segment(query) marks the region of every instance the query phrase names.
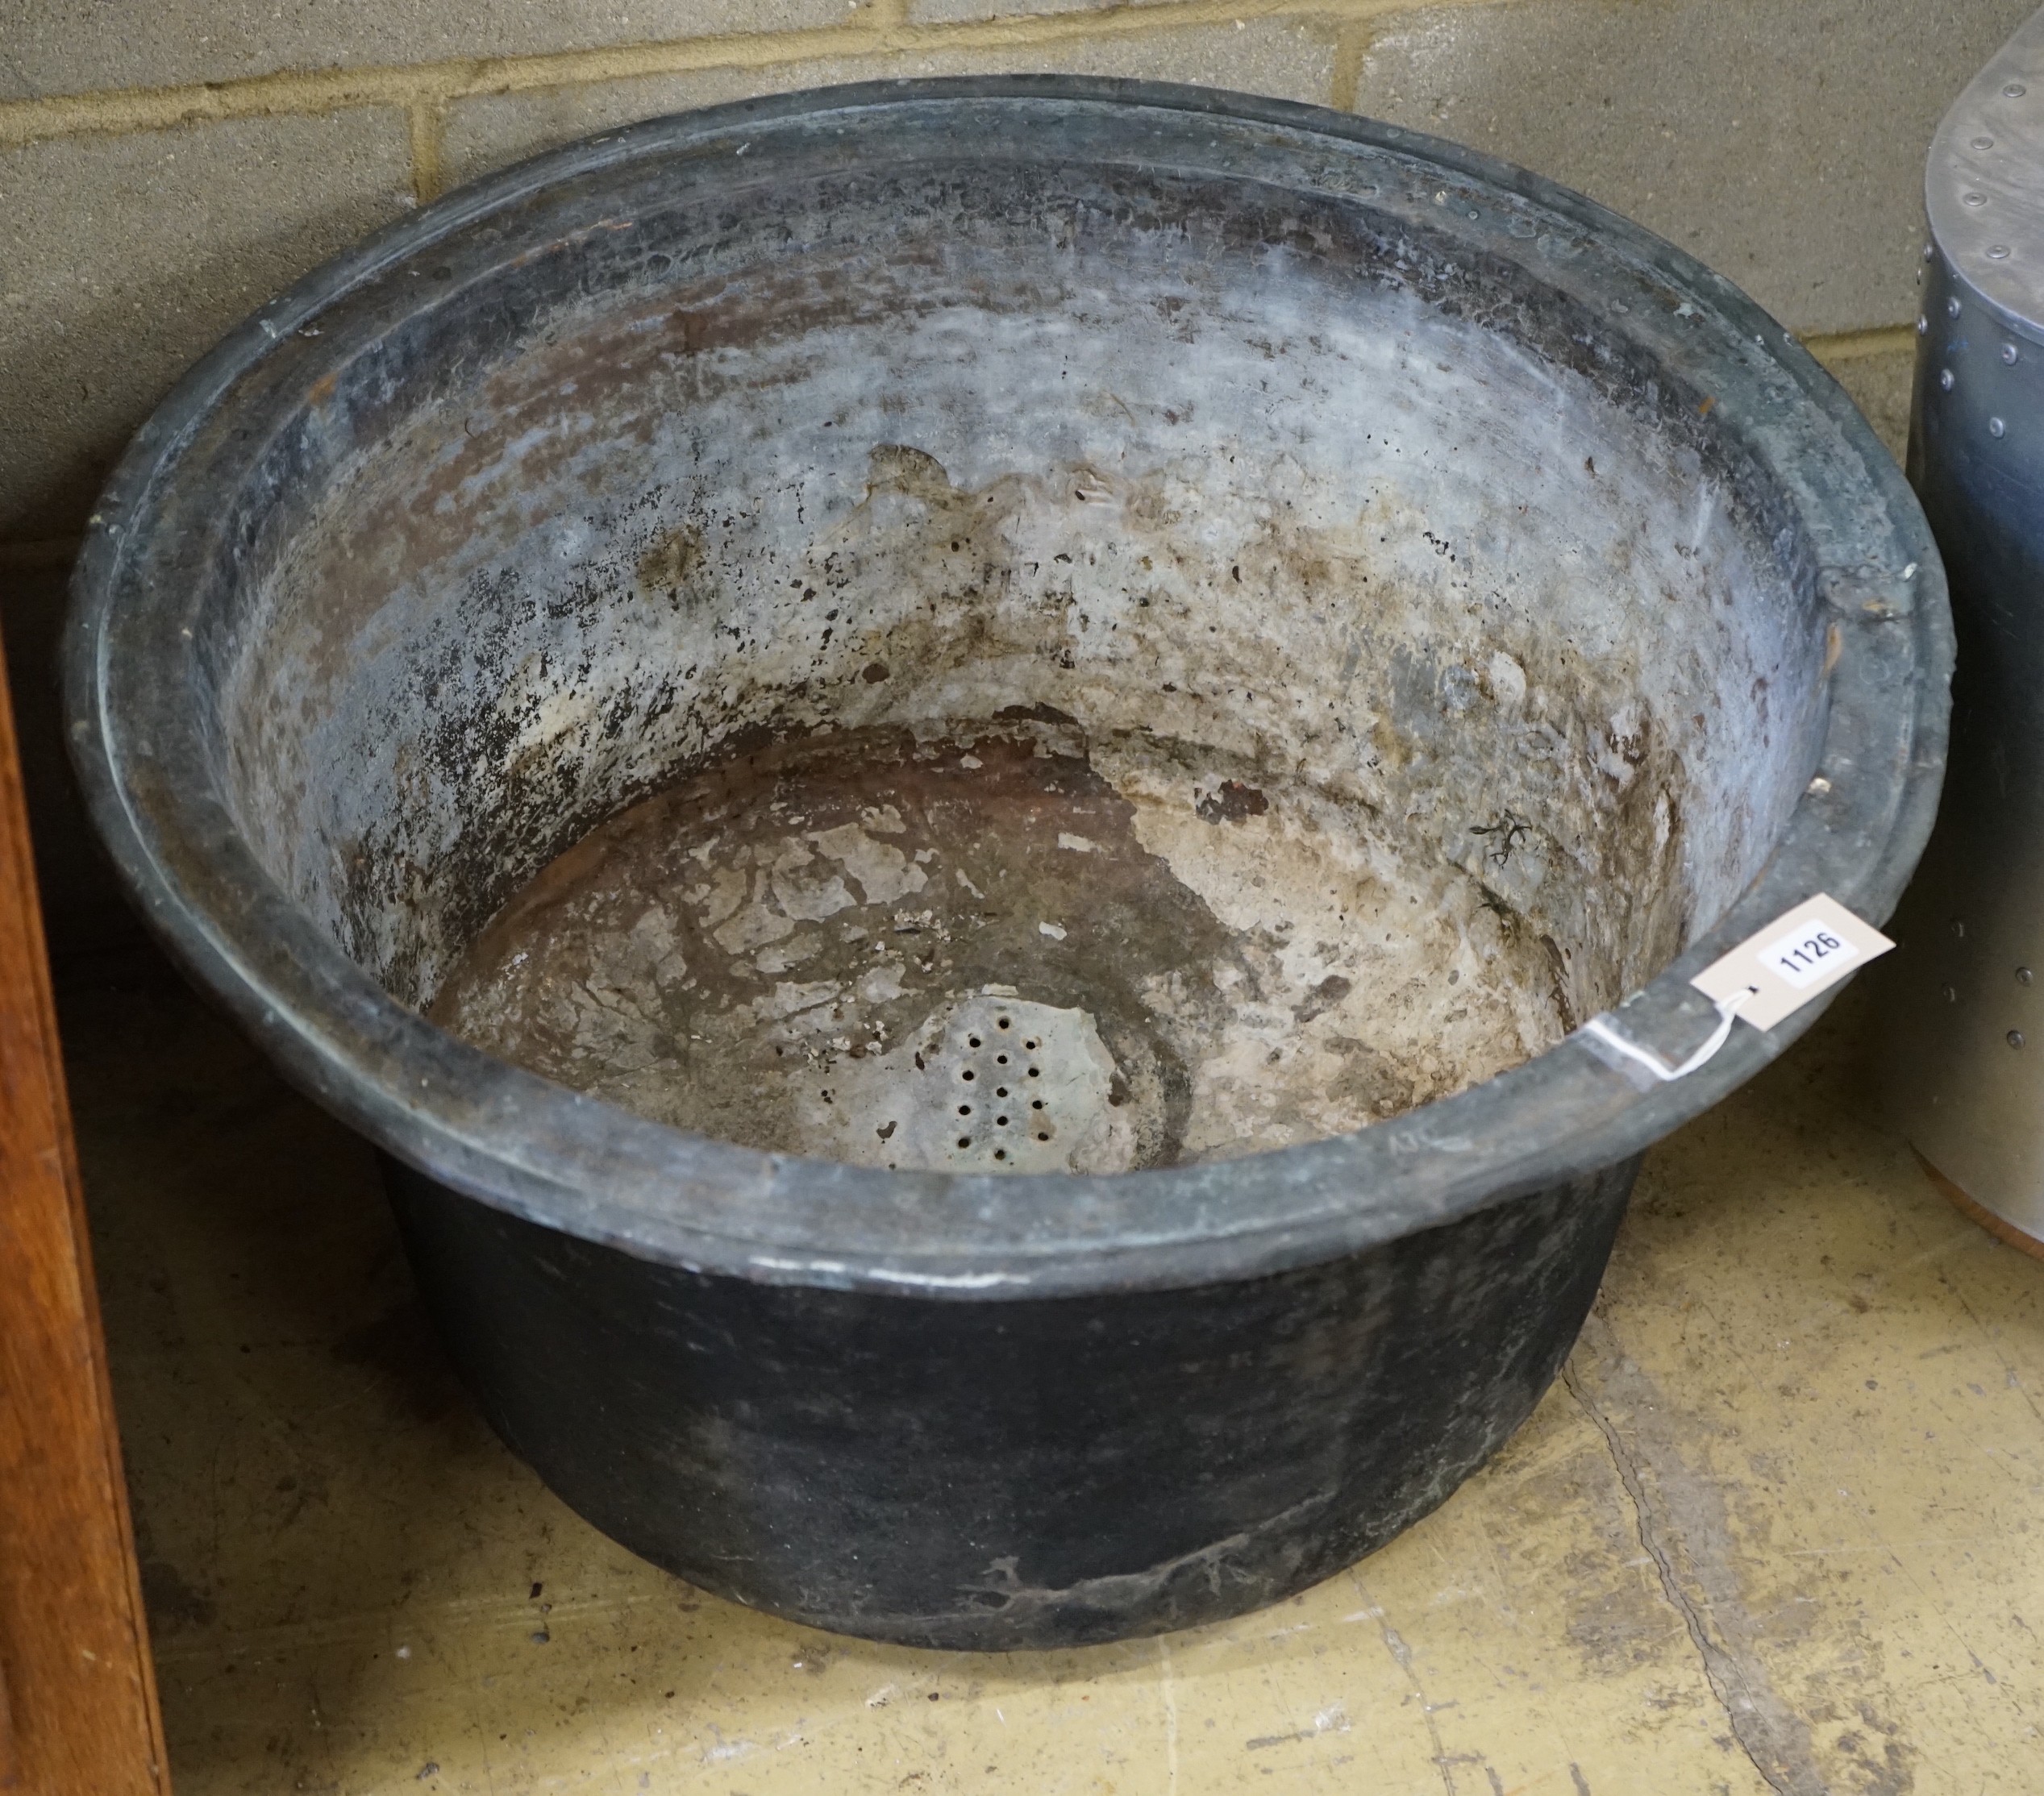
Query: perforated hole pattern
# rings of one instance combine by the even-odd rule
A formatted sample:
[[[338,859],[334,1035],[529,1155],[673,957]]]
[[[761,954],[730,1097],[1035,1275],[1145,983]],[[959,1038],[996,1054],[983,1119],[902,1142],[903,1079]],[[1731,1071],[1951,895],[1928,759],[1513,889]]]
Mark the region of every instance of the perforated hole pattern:
[[[1036,1004],[997,990],[968,996],[935,1018],[913,1046],[897,1049],[880,1062],[847,1062],[832,1070],[831,1103],[818,1113],[833,1134],[831,1146],[844,1156],[890,1166],[993,1172],[1118,1170],[1126,1162],[1124,1145],[1108,1100],[1115,1066],[1089,1012]]]
[[[955,1141],[957,1151],[968,1153],[985,1143],[997,1163],[1005,1163],[1026,1151],[1025,1143],[1048,1144],[1055,1137],[1055,1119],[1049,1099],[1039,1094],[1047,1090],[1039,1060],[1044,1045],[1039,1037],[1017,1027],[1014,1016],[1005,1009],[993,1017],[992,1028],[969,1028],[960,1032],[958,1079],[964,1096],[956,1107],[962,1131]]]

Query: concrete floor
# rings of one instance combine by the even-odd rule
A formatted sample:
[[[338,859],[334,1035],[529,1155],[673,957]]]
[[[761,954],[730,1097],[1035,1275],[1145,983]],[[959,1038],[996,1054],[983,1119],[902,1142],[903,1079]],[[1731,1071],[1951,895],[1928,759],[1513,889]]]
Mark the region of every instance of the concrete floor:
[[[1860,409],[1878,436],[1899,462],[1904,459],[1909,421],[1915,356],[1913,343],[1904,339],[1907,347],[1890,347],[1886,332],[1869,339],[1815,344],[1820,360]]]
[[[1336,1791],[1442,1795],[2005,1791],[2044,1790],[2044,1571],[2030,1536],[2044,1528],[2044,1270],[1951,1211],[1880,1120],[1856,1069],[1869,1008],[1855,990],[1784,1064],[1651,1156],[1596,1312],[1563,1379],[1493,1464],[1391,1547],[1288,1604],[1234,1623],[1122,1646],[1010,1658],[929,1654],[826,1637],[710,1599],[635,1561],[572,1516],[494,1441],[451,1378],[414,1299],[368,1150],[293,1095],[146,950],[73,967],[63,998],[77,1116],[177,1784],[183,1796],[293,1791],[839,1793]]]

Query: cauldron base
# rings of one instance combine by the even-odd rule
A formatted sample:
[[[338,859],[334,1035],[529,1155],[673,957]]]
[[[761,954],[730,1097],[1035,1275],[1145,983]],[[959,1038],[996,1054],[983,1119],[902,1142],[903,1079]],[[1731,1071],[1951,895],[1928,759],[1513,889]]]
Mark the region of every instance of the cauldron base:
[[[386,1156],[384,1173],[416,1278],[452,1357],[497,1432],[569,1507],[627,1549],[711,1593],[828,1631],[920,1647],[1000,1651],[1094,1644],[1216,1621],[1281,1600],[1372,1552],[1436,1507],[1524,1421],[1560,1367],[1594,1297],[1638,1166],[1637,1158],[1322,1266],[1204,1287],[990,1303],[766,1284],[668,1266],[528,1222],[458,1195]]]

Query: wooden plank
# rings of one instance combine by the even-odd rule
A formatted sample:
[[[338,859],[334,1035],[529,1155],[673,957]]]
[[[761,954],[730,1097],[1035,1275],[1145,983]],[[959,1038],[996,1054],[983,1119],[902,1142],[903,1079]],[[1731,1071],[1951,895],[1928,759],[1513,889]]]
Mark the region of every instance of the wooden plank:
[[[3,651],[0,649],[0,1786],[57,1796],[168,1796],[169,1781],[106,1365],[31,858]]]

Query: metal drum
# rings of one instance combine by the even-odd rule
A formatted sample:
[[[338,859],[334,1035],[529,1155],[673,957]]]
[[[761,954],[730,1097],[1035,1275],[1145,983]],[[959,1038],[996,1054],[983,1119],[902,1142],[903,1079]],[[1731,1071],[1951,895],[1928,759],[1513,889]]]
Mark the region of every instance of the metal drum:
[[[1913,1146],[1961,1206],[2021,1246],[2044,1249],[2044,11],[2013,35],[1945,114],[1928,159],[1919,343],[1908,471],[1939,542],[1948,573],[1959,645],[1950,775],[1938,830],[1896,928],[1909,952],[1895,957],[1888,1018],[1887,1083]]]

